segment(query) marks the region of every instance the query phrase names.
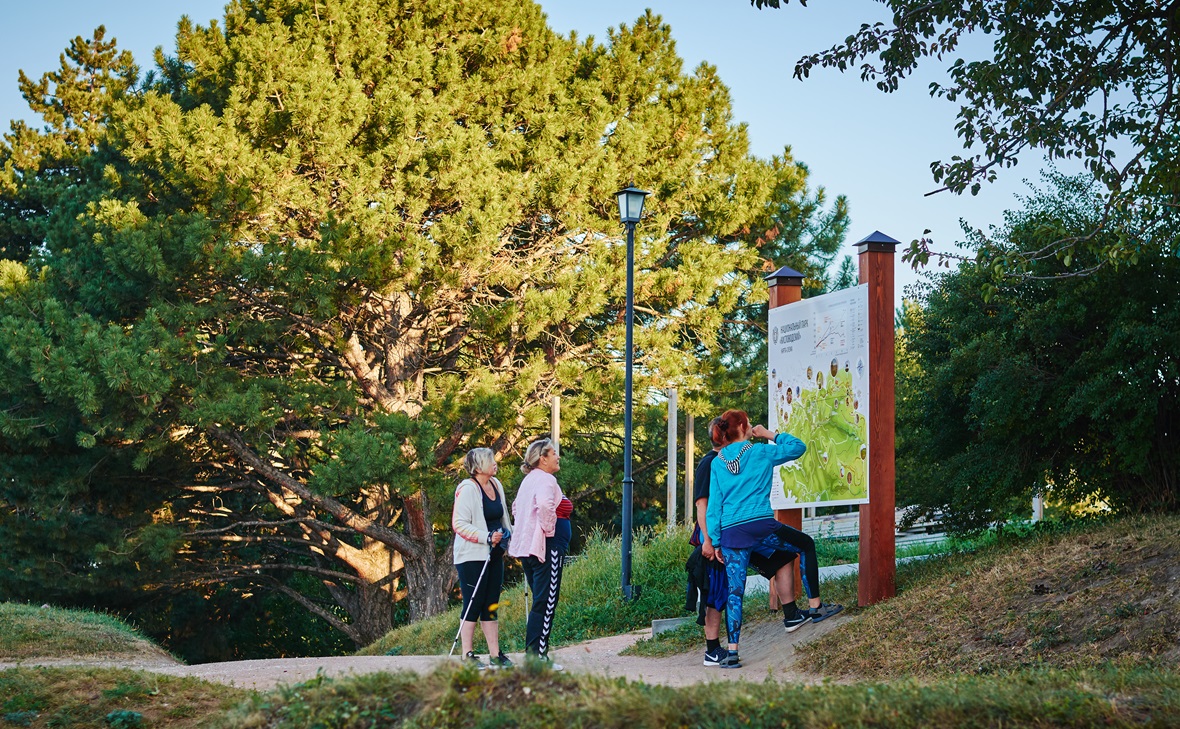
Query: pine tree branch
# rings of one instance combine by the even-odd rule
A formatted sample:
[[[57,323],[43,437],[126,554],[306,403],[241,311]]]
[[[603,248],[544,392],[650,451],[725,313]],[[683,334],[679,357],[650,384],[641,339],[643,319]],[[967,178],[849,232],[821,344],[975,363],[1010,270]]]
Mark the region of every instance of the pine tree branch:
[[[229,446],[246,464],[266,479],[297,495],[302,500],[314,504],[328,512],[342,524],[364,535],[386,544],[412,559],[421,558],[421,547],[399,532],[383,526],[361,515],[334,499],[314,493],[302,483],[268,464],[261,458],[237,435],[213,425],[208,430],[215,438]]]
[[[347,636],[359,645],[361,642],[359,634],[350,624],[343,621],[337,616],[288,586],[274,580],[273,589],[287,596]]]
[[[300,565],[285,563],[272,564],[264,563],[244,564],[233,566],[236,570],[253,572],[266,571],[290,571],[307,573],[351,584],[357,583],[361,579],[356,576],[334,570],[307,565]]]
[[[300,517],[298,518],[270,521],[266,520],[246,521],[240,521],[222,528],[201,530],[187,533],[187,536],[205,536],[221,534],[243,527],[276,527],[296,524],[313,526],[318,530],[348,534],[354,533],[352,529],[327,523],[312,517]]]

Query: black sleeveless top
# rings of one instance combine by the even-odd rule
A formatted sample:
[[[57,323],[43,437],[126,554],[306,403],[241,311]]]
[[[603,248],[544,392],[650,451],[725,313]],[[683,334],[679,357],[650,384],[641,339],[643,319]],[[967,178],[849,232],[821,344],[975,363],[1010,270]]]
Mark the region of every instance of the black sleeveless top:
[[[483,512],[487,526],[489,532],[493,532],[504,527],[502,521],[504,514],[504,507],[500,500],[498,491],[493,484],[493,489],[495,494],[495,498],[489,498],[483,488],[479,487],[482,499]]]

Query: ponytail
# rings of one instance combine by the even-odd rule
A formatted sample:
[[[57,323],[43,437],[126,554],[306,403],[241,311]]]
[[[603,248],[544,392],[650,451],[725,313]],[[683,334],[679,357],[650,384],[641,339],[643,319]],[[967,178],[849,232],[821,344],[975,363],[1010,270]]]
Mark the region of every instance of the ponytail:
[[[726,410],[715,422],[710,432],[710,437],[714,444],[723,447],[738,440],[741,435],[749,428],[749,419],[747,413],[741,410]]]

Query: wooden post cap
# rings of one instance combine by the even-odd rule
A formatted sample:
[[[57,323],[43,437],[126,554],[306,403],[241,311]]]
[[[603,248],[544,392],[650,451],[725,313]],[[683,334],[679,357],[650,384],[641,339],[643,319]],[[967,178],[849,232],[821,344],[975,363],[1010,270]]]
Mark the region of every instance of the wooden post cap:
[[[785,266],[772,273],[763,278],[768,281],[770,286],[802,286],[804,274],[789,267]]]
[[[855,244],[858,254],[868,252],[879,252],[894,253],[900,242],[878,231],[873,232]]]

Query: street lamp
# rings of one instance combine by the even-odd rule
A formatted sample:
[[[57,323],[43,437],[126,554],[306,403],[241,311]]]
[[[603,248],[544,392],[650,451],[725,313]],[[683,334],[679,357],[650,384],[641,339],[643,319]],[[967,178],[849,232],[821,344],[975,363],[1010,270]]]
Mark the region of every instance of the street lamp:
[[[626,321],[624,455],[624,471],[622,505],[622,553],[621,580],[623,599],[629,601],[639,597],[640,588],[631,584],[632,512],[633,489],[632,466],[632,420],[633,398],[632,392],[634,296],[634,226],[640,221],[646,196],[651,193],[636,188],[632,185],[616,193],[619,205],[620,221],[626,226],[627,236]]]

